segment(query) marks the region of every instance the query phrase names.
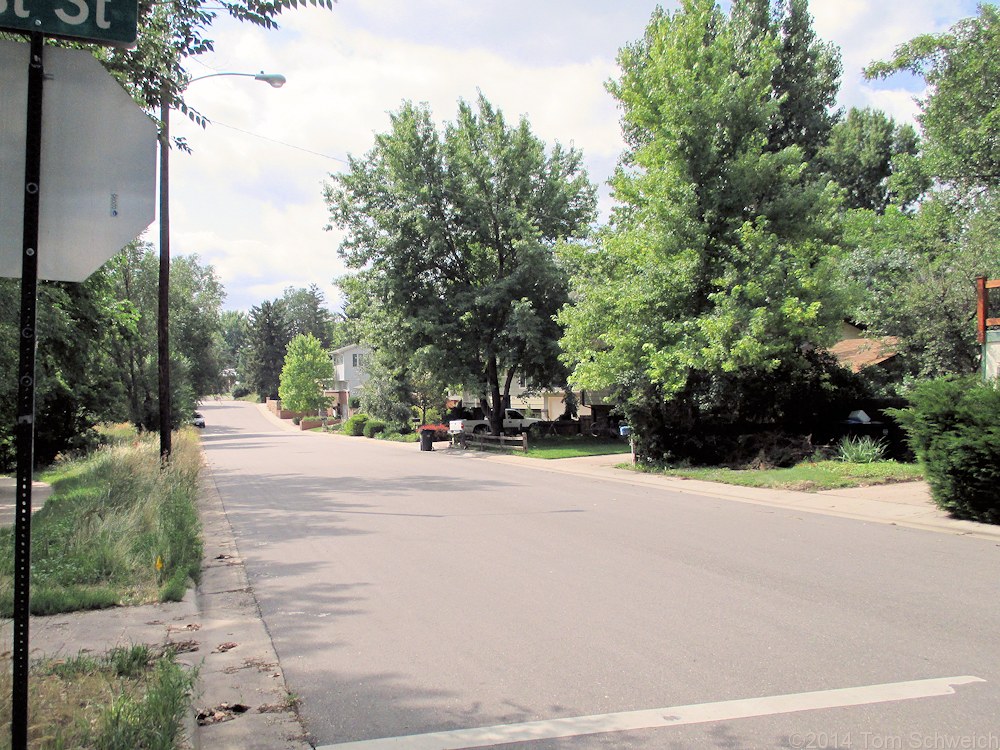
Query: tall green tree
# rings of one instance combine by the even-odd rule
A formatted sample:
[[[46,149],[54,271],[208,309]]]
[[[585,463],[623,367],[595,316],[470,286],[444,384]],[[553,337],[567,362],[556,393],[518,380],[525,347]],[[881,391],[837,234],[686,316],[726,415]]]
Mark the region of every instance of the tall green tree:
[[[259,394],[260,398],[277,397],[280,383],[280,376],[284,361],[288,344],[291,339],[288,332],[286,317],[279,301],[265,301],[251,308],[248,321],[247,342],[242,351],[242,371],[248,387]]]
[[[281,372],[278,392],[283,407],[294,411],[318,413],[328,405],[329,400],[324,394],[324,382],[333,377],[333,366],[330,354],[323,346],[320,340],[310,334],[299,334],[292,339],[288,345]]]
[[[983,3],[974,17],[961,20],[946,33],[922,35],[899,47],[890,60],[873,63],[865,72],[875,78],[905,70],[925,77],[929,90],[921,102],[922,154],[912,160],[902,176],[918,175],[906,182],[895,173],[890,181],[912,192],[924,191],[914,211],[902,212],[891,206],[882,217],[860,210],[848,215],[846,240],[852,251],[845,270],[853,296],[855,317],[876,333],[900,337],[900,355],[910,379],[975,372],[981,352],[975,337],[975,277],[1000,275],[1000,197],[997,192],[1000,169],[1000,148],[996,135],[1000,121],[1000,71],[998,9]]]
[[[769,133],[769,139],[772,149],[778,150],[795,144],[801,148],[806,159],[810,160],[827,139],[831,129],[841,114],[835,107],[842,67],[839,49],[831,43],[818,39],[813,28],[807,0],[782,0],[781,4],[778,64],[772,74],[773,90],[778,99],[778,116]]]
[[[1000,12],[995,4],[981,3],[976,16],[959,21],[947,33],[921,35],[897,48],[890,60],[874,63],[865,70],[868,77],[885,77],[900,71],[908,71],[924,77],[929,87],[927,97],[921,101],[921,113],[918,117],[923,132],[925,157],[930,174],[965,191],[982,188],[995,189],[1000,183],[1000,90],[997,83],[1000,78]]]
[[[808,352],[831,341],[840,318],[841,306],[827,284],[837,252],[837,189],[814,179],[798,143],[774,150],[772,131],[782,99],[775,88],[780,43],[775,36],[748,36],[710,0],[685,0],[678,12],[655,11],[642,39],[619,53],[622,76],[608,86],[621,105],[627,148],[611,184],[619,204],[598,248],[571,248],[564,257],[574,272],[571,295],[576,303],[565,308],[559,319],[567,327],[563,343],[576,385],[590,389],[613,389],[630,396],[630,413],[647,455],[664,455],[669,431],[708,420],[763,421],[787,418],[774,392],[808,376],[815,364]]]
[[[897,125],[890,117],[877,110],[852,108],[845,119],[833,126],[827,143],[820,148],[815,160],[816,167],[827,174],[845,190],[845,208],[862,208],[883,212],[891,201],[905,207],[918,198],[930,185],[914,162],[919,150],[919,138],[910,124]]]
[[[839,119],[840,113],[835,107],[842,68],[840,54],[836,46],[818,39],[813,29],[807,0],[734,0],[730,23],[733,35],[734,59],[737,71],[752,70],[762,47],[770,47],[777,56],[771,74],[773,95],[778,105],[772,112],[768,130],[769,150],[776,151],[794,145],[799,146],[807,160],[811,159],[828,138],[831,128]]]
[[[306,288],[286,288],[280,300],[286,317],[287,325],[290,335],[310,334],[320,340],[323,346],[328,348],[333,344],[335,337],[335,316],[326,306],[325,295],[315,283]]]
[[[227,310],[222,312],[220,316],[219,349],[220,365],[223,370],[230,370],[238,372],[240,368],[240,354],[247,341],[249,322],[248,315],[242,311],[234,310]]]
[[[512,126],[482,95],[475,105],[461,101],[456,120],[439,130],[427,107],[406,103],[391,118],[391,130],[377,136],[374,148],[362,158],[351,158],[348,171],[334,177],[324,190],[333,223],[347,231],[340,252],[355,273],[339,281],[346,296],[348,317],[358,320],[362,338],[385,365],[400,368],[417,350],[435,351],[439,368],[453,385],[468,385],[488,396],[496,430],[514,372],[542,381],[558,368],[551,316],[565,300],[565,279],[552,249],[558,240],[584,235],[595,215],[595,191],[585,175],[580,152],[557,145],[548,150],[524,118]]]
[[[115,376],[123,385],[126,414],[122,415],[140,429],[153,430],[158,428],[156,335],[158,290],[158,259],[156,251],[148,243],[140,242],[129,246],[86,284],[109,284],[112,299],[122,308],[117,324],[106,344]],[[196,255],[177,257],[172,264],[172,283],[170,293],[170,358],[172,399],[176,406],[176,422],[190,415],[197,399],[216,391],[221,366],[218,347],[221,309],[225,294],[213,268],[202,264]]]
[[[213,267],[201,264],[196,254],[176,258],[171,265],[171,310],[170,321],[171,335],[178,338],[177,348],[189,362],[189,374],[190,386],[196,398],[217,392],[220,384],[220,375],[223,368],[218,336],[221,329],[221,308],[226,294]]]

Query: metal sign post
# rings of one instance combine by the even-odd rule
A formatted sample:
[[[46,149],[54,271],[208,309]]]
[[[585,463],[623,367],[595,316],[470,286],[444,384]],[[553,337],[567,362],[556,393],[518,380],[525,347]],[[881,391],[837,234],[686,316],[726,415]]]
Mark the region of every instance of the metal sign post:
[[[133,238],[129,224],[98,238],[113,246],[107,256],[94,255],[86,260],[93,265],[76,267],[65,277],[39,263],[39,237],[52,246],[52,232],[45,229],[42,201],[42,142],[48,137],[46,162],[58,163],[72,161],[61,149],[69,139],[78,152],[93,144],[75,142],[79,132],[89,137],[101,131],[92,126],[76,128],[68,139],[65,130],[47,134],[43,128],[44,36],[68,36],[98,43],[131,44],[136,38],[138,2],[110,4],[110,0],[79,0],[27,4],[22,0],[0,0],[0,29],[30,33],[25,120],[23,185],[16,185],[17,170],[12,168],[18,135],[5,132],[12,122],[10,114],[0,122],[5,137],[0,152],[4,168],[0,174],[13,176],[10,186],[5,184],[3,194],[17,197],[1,205],[17,202],[23,189],[23,221],[19,230],[8,225],[16,221],[0,211],[0,250],[8,244],[15,246],[17,233],[22,236],[20,272],[21,286],[19,359],[15,433],[16,447],[16,473],[11,718],[11,750],[27,750],[29,721],[29,651],[32,483],[35,428],[36,310],[38,277],[82,280],[122,246],[118,243],[123,233]],[[53,183],[67,182],[74,204],[102,194],[97,185],[67,178],[74,174],[93,174],[93,169],[79,169],[75,172],[47,172],[44,179]],[[89,91],[78,76],[87,77],[86,66],[62,69],[62,50],[53,50],[53,61],[73,88]],[[5,111],[18,111],[21,101],[7,84],[1,89]],[[119,122],[119,129],[138,142],[144,138],[142,128]],[[65,119],[66,97],[50,101],[57,120]],[[118,217],[119,191],[111,190],[110,216]],[[127,212],[141,221],[142,188],[126,193],[139,195],[135,211]],[[46,195],[45,202],[63,205],[63,195]],[[16,275],[16,261],[2,269],[6,275]],[[4,51],[3,76],[12,65]],[[156,185],[150,180],[149,205]],[[120,92],[135,110],[142,112],[124,93]],[[87,226],[88,231],[101,223],[92,221]],[[147,129],[156,127],[143,116]],[[87,55],[91,66],[100,64]],[[148,138],[151,149],[155,149],[155,140]],[[131,163],[130,153],[121,160]],[[141,185],[142,167],[137,168]]]
[[[25,750],[27,746],[28,711],[30,540],[35,402],[35,383],[36,317],[41,160],[43,81],[43,36],[39,33],[31,33],[27,101],[27,132],[25,158],[23,245],[21,284],[20,334],[16,436],[17,459],[14,558],[13,686],[12,691],[11,750]]]

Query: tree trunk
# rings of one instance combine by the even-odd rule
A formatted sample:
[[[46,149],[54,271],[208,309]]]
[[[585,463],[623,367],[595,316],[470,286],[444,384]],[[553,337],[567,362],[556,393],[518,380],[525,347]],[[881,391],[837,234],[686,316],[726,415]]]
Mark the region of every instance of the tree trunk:
[[[516,372],[516,368],[512,367],[508,369],[506,376],[503,393],[503,403],[505,407],[510,403],[510,390],[512,382]]]
[[[492,403],[492,407],[490,415],[491,433],[498,436],[501,433],[504,410],[504,405],[501,399],[501,393],[499,383],[499,374],[497,360],[495,354],[490,354],[487,360],[487,384],[490,389],[490,399]]]

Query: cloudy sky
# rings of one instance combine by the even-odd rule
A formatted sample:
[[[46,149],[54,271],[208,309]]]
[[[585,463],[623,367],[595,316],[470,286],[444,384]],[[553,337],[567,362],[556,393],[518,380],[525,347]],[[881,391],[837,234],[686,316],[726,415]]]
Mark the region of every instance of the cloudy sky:
[[[214,122],[205,131],[174,115],[173,134],[186,137],[194,155],[175,153],[171,165],[173,254],[193,254],[214,266],[227,291],[226,309],[243,309],[280,295],[287,286],[320,285],[332,310],[340,306],[334,279],[345,271],[337,256],[340,234],[322,231],[329,218],[322,197],[323,180],[344,168],[346,154],[364,155],[404,99],[429,103],[438,121],[454,119],[458,98],[473,99],[480,90],[512,120],[526,114],[537,136],[583,149],[592,181],[602,184],[608,179],[622,146],[617,107],[602,85],[616,74],[617,49],[641,36],[656,2],[648,0],[340,0],[332,12],[313,8],[287,13],[278,31],[266,32],[220,19],[215,28],[216,52],[191,62],[189,70],[194,77],[220,72],[278,72],[288,77],[287,85],[277,90],[248,78],[218,77],[192,83],[187,100]],[[901,77],[885,82],[866,82],[860,69],[873,60],[885,58],[899,44],[921,33],[943,31],[960,18],[975,15],[975,0],[811,0],[817,34],[841,47],[844,67],[840,99],[843,106],[876,106],[899,120],[912,119],[919,82]],[[605,216],[609,205],[606,189],[601,204]],[[155,223],[146,238],[155,240]]]

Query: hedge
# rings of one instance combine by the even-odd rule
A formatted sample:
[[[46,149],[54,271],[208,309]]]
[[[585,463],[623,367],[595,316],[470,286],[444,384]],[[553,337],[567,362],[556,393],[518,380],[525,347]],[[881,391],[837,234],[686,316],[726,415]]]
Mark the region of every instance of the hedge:
[[[369,415],[362,413],[357,413],[344,422],[343,428],[343,432],[348,435],[355,436],[363,436],[365,425],[369,419]]]
[[[364,437],[373,438],[378,434],[386,432],[387,424],[385,421],[377,419],[369,419],[365,424],[363,430]]]
[[[990,523],[1000,523],[1000,387],[997,383],[985,384],[977,379],[942,378],[924,383],[916,387],[910,396],[910,407],[891,411],[891,415],[901,423],[906,432],[910,446],[925,466],[925,472],[934,502],[941,508],[959,517]]]

